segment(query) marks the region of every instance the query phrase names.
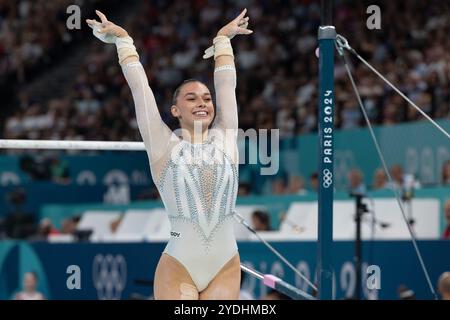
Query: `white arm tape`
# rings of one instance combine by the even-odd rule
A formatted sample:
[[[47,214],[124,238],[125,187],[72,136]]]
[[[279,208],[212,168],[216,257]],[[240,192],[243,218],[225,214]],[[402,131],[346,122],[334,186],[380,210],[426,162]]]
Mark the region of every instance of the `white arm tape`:
[[[139,56],[133,43],[133,39],[129,36],[125,37],[117,38],[115,43],[116,45],[119,59],[119,63],[121,63],[127,58],[131,56],[135,56],[139,58]]]
[[[230,39],[226,36],[218,36],[213,39],[214,48],[214,57],[215,61],[219,56],[225,55],[234,57],[233,50]]]

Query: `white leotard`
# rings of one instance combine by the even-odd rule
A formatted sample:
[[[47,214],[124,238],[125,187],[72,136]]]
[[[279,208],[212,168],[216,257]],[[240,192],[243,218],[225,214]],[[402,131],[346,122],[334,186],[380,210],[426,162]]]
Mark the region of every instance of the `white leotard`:
[[[233,66],[226,66],[215,69],[214,80],[216,96],[216,118],[205,142],[201,143],[192,143],[181,139],[167,127],[161,118],[152,92],[150,88],[143,68],[140,62],[133,62],[122,67],[126,79],[131,89],[136,109],[136,115],[140,131],[148,153],[151,172],[171,222],[171,237],[164,252],[177,260],[186,268],[199,291],[204,290],[221,269],[238,251],[233,229],[232,217],[235,207],[238,185],[238,152],[236,143],[238,122],[237,117],[237,106],[235,94],[236,74]]]

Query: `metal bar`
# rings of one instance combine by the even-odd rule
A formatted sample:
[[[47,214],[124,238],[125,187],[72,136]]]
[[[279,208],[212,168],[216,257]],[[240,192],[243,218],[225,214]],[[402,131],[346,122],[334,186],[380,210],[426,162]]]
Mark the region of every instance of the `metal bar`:
[[[146,151],[145,146],[143,142],[106,141],[85,141],[63,140],[24,140],[4,139],[0,139],[0,149],[24,149],[28,150],[37,149],[69,150],[106,150],[129,151]]]
[[[359,105],[362,112],[370,133],[378,154],[384,170],[387,176],[390,183],[392,183],[393,179],[390,173],[385,159],[381,151],[381,148],[376,137],[370,121],[366,111],[357,87],[350,69],[348,60],[345,54],[342,50],[339,50],[339,55],[343,58],[344,64]],[[429,273],[427,269],[416,241],[413,230],[406,216],[405,211],[399,192],[398,188],[392,188],[393,191],[398,204],[407,227],[410,234],[413,246],[430,290],[435,300],[438,300],[438,298],[430,278]]]
[[[315,285],[305,276],[298,270],[283,256],[271,245],[256,232],[247,222],[244,218],[235,211],[234,214],[235,219],[245,227],[253,234],[267,247],[280,259],[297,275],[301,278],[310,286],[315,290],[317,291],[317,289]]]
[[[264,276],[260,273],[242,264],[241,265],[241,269],[245,272],[261,280],[265,279],[264,278]]]
[[[257,271],[252,269],[249,267],[241,264],[241,269],[245,272],[258,279],[263,281],[263,284],[273,289],[286,295],[292,299],[297,300],[303,299],[310,300],[316,300],[316,298],[303,291],[300,289],[293,286],[279,278],[273,275],[269,274],[264,274],[264,275]]]

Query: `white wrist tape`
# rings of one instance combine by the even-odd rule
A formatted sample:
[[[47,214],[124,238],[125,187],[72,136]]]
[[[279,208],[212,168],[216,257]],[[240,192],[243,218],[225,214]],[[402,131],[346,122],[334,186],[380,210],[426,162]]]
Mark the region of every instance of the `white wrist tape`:
[[[216,60],[219,56],[223,56],[224,55],[234,57],[233,50],[230,40],[227,36],[218,36],[213,39],[214,48],[214,59]]]
[[[133,39],[129,36],[125,36],[127,37],[117,37],[115,42],[118,54],[119,62],[120,64],[127,58],[131,56],[135,56],[139,58],[139,56],[134,45]]]

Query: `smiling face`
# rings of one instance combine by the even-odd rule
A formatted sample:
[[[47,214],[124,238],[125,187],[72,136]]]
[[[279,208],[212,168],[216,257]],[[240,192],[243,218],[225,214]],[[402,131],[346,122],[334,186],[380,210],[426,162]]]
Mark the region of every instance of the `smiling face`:
[[[194,122],[200,121],[202,124],[202,129],[205,130],[210,125],[214,118],[214,108],[210,91],[204,84],[198,81],[190,81],[180,86],[178,93],[174,99],[174,103],[171,108],[171,114],[179,119],[181,127],[189,130],[194,128]]]

